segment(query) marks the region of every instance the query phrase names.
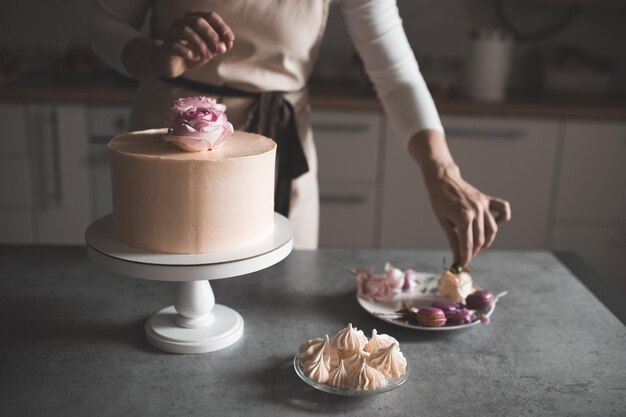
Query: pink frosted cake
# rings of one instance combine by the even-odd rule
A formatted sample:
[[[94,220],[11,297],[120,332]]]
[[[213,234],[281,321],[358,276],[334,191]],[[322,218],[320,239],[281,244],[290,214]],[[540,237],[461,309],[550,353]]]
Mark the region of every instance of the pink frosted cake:
[[[108,145],[110,151],[115,235],[121,242],[137,248],[166,253],[203,253],[229,250],[249,245],[268,236],[273,229],[274,182],[276,145],[274,141],[259,135],[241,132],[233,132],[223,113],[224,108],[213,100],[204,98],[178,100],[172,108],[176,114],[172,129],[158,129],[126,133],[112,139]]]

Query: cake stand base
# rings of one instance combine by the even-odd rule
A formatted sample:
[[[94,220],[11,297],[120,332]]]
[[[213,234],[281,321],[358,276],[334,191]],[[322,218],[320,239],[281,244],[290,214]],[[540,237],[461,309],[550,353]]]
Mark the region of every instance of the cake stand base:
[[[177,292],[174,305],[164,308],[149,318],[145,325],[145,332],[148,342],[157,348],[168,352],[185,354],[204,353],[220,350],[232,345],[242,337],[244,330],[244,321],[240,314],[228,307],[217,304],[209,280],[223,279],[245,275],[268,268],[284,259],[293,249],[293,231],[287,218],[275,212],[274,217],[274,229],[271,235],[251,245],[223,252],[196,254],[168,254],[147,251],[127,246],[115,238],[112,215],[104,216],[91,224],[86,231],[87,252],[92,261],[112,272],[131,277],[144,279],[177,282]]]
[[[235,343],[242,337],[244,329],[244,321],[240,314],[228,307],[219,304],[215,304],[212,311],[213,319],[211,323],[202,327],[194,328],[185,328],[177,324],[178,313],[174,306],[166,307],[155,314],[145,323],[145,331],[148,342],[159,349],[174,353],[190,354],[211,352],[225,348]]]

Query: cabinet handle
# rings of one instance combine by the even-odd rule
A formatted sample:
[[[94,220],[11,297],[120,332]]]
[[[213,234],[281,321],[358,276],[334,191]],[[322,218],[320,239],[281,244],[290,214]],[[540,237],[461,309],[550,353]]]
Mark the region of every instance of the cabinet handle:
[[[361,133],[366,132],[370,130],[369,126],[365,124],[356,124],[334,123],[313,123],[312,128],[313,132],[326,132],[349,133]]]
[[[522,130],[498,129],[483,129],[461,128],[446,128],[445,131],[447,137],[463,137],[481,139],[499,139],[514,140],[523,138],[525,135]]]
[[[320,194],[320,204],[335,204],[354,205],[358,205],[363,204],[367,202],[367,196],[355,194],[351,195],[346,195],[324,194]]]
[[[49,117],[46,117],[43,110],[38,109],[32,113],[32,126],[36,126],[35,132],[35,157],[36,169],[38,180],[38,199],[39,207],[43,210],[47,209],[53,205],[61,207],[63,198],[61,157],[60,152],[60,141],[58,129],[58,118],[56,109],[49,111]],[[47,128],[50,135],[46,135],[45,128]],[[53,187],[49,191],[49,185]],[[45,143],[48,137],[49,142]]]
[[[615,235],[610,238],[610,242],[611,246],[615,247],[622,248],[626,247],[626,233],[621,233],[616,235]]]

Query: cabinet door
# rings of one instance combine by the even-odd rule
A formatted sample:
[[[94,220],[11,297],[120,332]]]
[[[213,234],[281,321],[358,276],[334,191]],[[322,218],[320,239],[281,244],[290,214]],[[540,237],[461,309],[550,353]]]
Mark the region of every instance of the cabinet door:
[[[613,220],[626,219],[626,124],[590,123],[566,122],[565,129],[562,162],[556,209],[556,219],[600,219],[605,222]]]
[[[18,104],[0,104],[0,126],[2,126],[2,134],[0,138],[0,152],[2,153],[6,152],[19,153],[23,154],[27,152],[24,112],[23,106]]]
[[[33,155],[33,162],[35,198],[35,223],[38,242],[48,244],[84,244],[84,232],[89,223],[88,152],[87,113],[83,106],[29,106],[29,138]]]
[[[114,137],[128,130],[131,109],[126,106],[98,106],[89,108],[90,154],[90,189],[92,212],[92,220],[112,213],[112,197],[109,156],[106,144]]]
[[[17,104],[0,104],[0,126],[2,126],[2,133],[0,137],[0,243],[32,243],[34,239],[31,208],[32,204],[32,196],[30,170],[30,162],[26,137],[26,123],[24,113],[24,106]]]
[[[377,113],[336,113],[314,112],[312,116],[312,128],[318,152],[319,176],[320,180],[341,181],[376,182],[378,159],[382,124],[382,116]]]
[[[343,185],[329,184],[322,182],[320,186],[320,240],[319,244],[321,248],[374,248],[375,212],[375,190],[373,186]]]
[[[554,163],[559,127],[557,122],[538,121],[508,118],[460,117],[445,117],[443,121],[449,145],[464,178],[483,192],[506,199],[511,203],[513,221],[501,227],[494,248],[542,248],[546,246],[552,183],[554,176]],[[418,168],[398,142],[389,131],[386,149],[381,239],[382,247],[448,248],[447,240],[434,215]]]
[[[626,295],[626,275],[624,271],[624,260],[626,256],[626,223],[620,227],[606,226],[572,225],[558,226],[554,227],[554,234],[552,244],[553,249],[560,250],[567,250],[576,252],[606,280]]]

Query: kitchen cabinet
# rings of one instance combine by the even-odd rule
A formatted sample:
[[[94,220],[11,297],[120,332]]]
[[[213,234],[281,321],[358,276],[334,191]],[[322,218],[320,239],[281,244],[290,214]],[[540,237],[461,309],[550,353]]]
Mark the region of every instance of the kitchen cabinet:
[[[84,240],[84,231],[89,223],[89,184],[87,176],[88,158],[88,146],[87,115],[85,106],[61,105],[57,106],[40,105],[28,107],[29,140],[33,156],[34,187],[36,204],[33,211],[37,243],[64,244],[82,244]]]
[[[510,201],[514,219],[508,224],[502,226],[494,247],[499,248],[534,249],[545,248],[547,243],[552,192],[559,127],[559,122],[506,118],[498,118],[450,116],[442,118],[451,151],[466,180],[484,192]],[[448,246],[447,240],[434,215],[418,168],[390,130],[386,141],[385,154],[384,191],[382,201],[381,246],[386,248],[401,247],[424,248],[444,248]]]
[[[112,212],[112,196],[110,172],[110,165],[107,144],[113,137],[128,130],[131,108],[127,106],[93,106],[88,109],[89,119],[89,151],[90,165],[89,169],[91,214],[93,220]]]
[[[596,123],[568,121],[564,123],[564,133],[562,141],[561,167],[556,185],[557,198],[555,208],[550,246],[555,249],[576,251],[586,261],[590,264],[606,279],[626,294],[626,277],[623,271],[623,260],[626,256],[626,124],[610,123]]]
[[[31,164],[26,134],[25,106],[18,104],[1,104],[0,109],[0,123],[2,127],[2,136],[0,140],[0,243],[28,243],[33,241],[35,237],[32,221],[32,215]]]
[[[347,112],[313,112],[312,117],[312,127],[318,155],[320,199],[320,248],[339,247],[370,248],[376,246],[377,203],[380,193],[378,180],[381,174],[382,164],[380,153],[384,123],[382,115],[376,112],[351,113]]]
[[[84,106],[54,105],[26,105],[12,104],[3,106],[0,110],[1,120],[7,130],[0,146],[0,195],[0,240],[4,243],[14,242],[25,243],[78,244],[84,241],[83,235],[89,219],[89,212],[87,200],[88,184],[85,173],[87,165],[86,117]]]

